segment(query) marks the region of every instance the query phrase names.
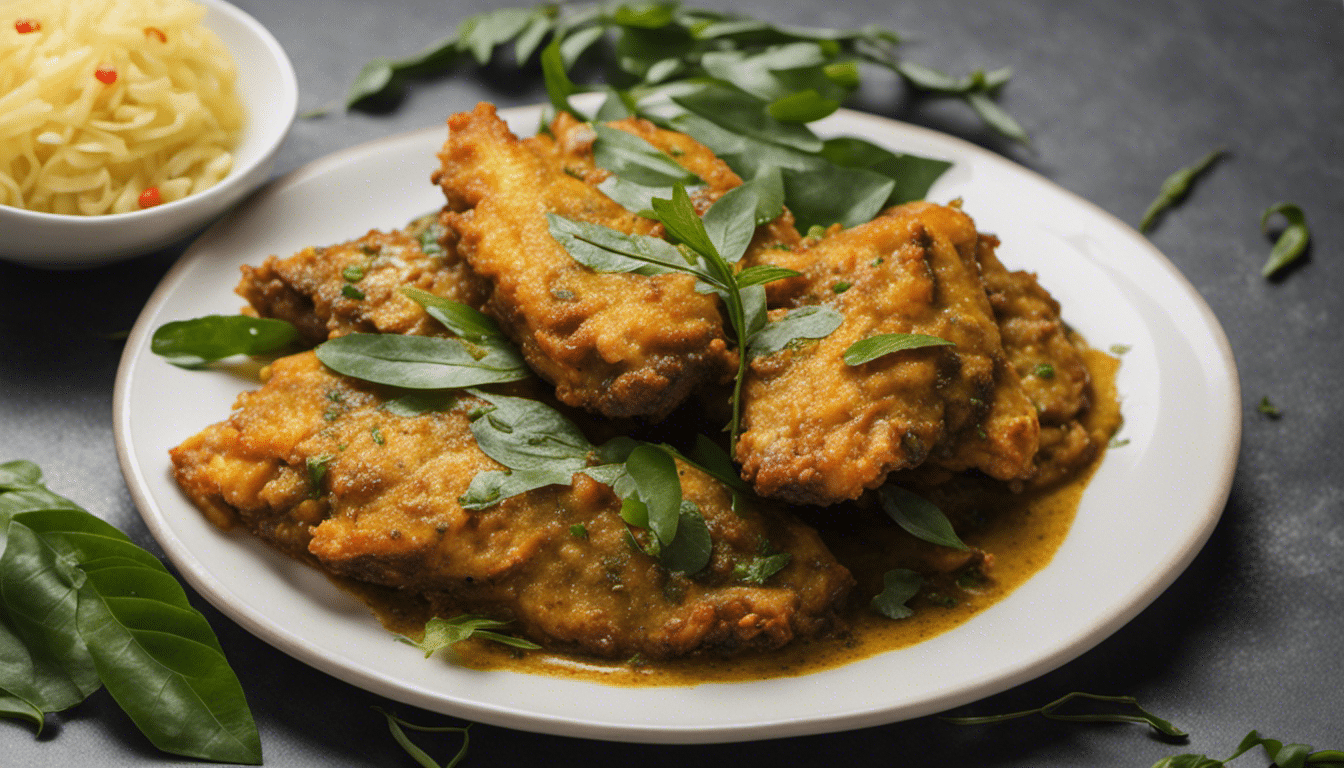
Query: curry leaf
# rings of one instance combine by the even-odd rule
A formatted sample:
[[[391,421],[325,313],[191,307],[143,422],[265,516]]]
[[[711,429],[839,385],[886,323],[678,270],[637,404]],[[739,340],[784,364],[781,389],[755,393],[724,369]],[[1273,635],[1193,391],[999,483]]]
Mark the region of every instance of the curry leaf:
[[[1269,258],[1261,271],[1263,277],[1270,277],[1298,259],[1304,252],[1310,240],[1310,234],[1303,211],[1297,204],[1281,202],[1267,208],[1262,214],[1261,223],[1262,231],[1268,233],[1267,226],[1270,218],[1279,213],[1288,222],[1275,242]]]
[[[470,724],[462,727],[450,726],[431,727],[412,724],[381,708],[373,707],[386,718],[391,733],[394,739],[421,768],[454,768],[461,763],[467,754],[470,742]],[[462,745],[451,760],[441,766],[422,749],[414,744],[404,732],[405,727],[419,732],[440,733],[460,733],[462,737]]]
[[[594,162],[600,167],[633,183],[651,187],[671,187],[678,183],[689,184],[699,183],[700,179],[643,138],[627,132],[596,123],[594,127],[597,137],[593,145]]]
[[[505,338],[496,324],[490,317],[468,305],[446,299],[418,288],[406,286],[400,289],[401,293],[423,307],[429,314],[458,336],[476,342]]]
[[[918,591],[922,583],[922,577],[916,572],[906,569],[893,569],[884,574],[882,591],[870,600],[870,606],[879,613],[891,619],[903,619],[913,615],[913,611],[906,604]]]
[[[931,543],[966,551],[971,550],[957,535],[944,513],[935,505],[922,497],[896,485],[888,484],[879,489],[879,496],[883,510],[902,528],[915,537]]]
[[[707,526],[696,505],[689,501],[682,501],[679,513],[676,534],[672,541],[663,547],[660,554],[660,563],[669,570],[690,574],[698,573],[709,563],[712,552],[712,540]]]
[[[801,232],[813,226],[828,227],[836,222],[847,228],[867,222],[885,207],[896,186],[893,180],[879,173],[863,168],[845,168],[829,163],[820,163],[807,170],[785,168],[781,171],[787,203]],[[837,190],[844,190],[844,194],[837,194]]]
[[[1181,739],[1189,736],[1186,732],[1143,708],[1133,696],[1112,696],[1078,692],[1072,692],[1038,708],[996,715],[968,717],[943,717],[946,722],[961,725],[991,724],[1036,715],[1055,720],[1077,722],[1138,723],[1148,725],[1166,738]],[[1059,710],[1078,700],[1119,704],[1132,709],[1136,714],[1125,712],[1099,712],[1070,714]],[[1193,758],[1208,759],[1202,756],[1187,755],[1178,757],[1188,759],[1168,764],[1172,766],[1183,765],[1207,765]],[[1250,748],[1246,745],[1237,755]],[[1212,761],[1212,765],[1222,765],[1217,761]]]
[[[1149,231],[1159,216],[1167,209],[1185,198],[1196,179],[1212,167],[1227,151],[1223,149],[1217,149],[1207,154],[1193,165],[1177,170],[1163,181],[1157,198],[1152,202],[1140,221],[1139,228],[1141,232]]]
[[[806,306],[790,310],[781,317],[766,324],[763,329],[751,337],[748,347],[748,355],[753,358],[773,354],[800,339],[815,339],[824,338],[841,325],[844,316],[832,308],[821,306]]]
[[[410,389],[435,389],[460,388],[525,379],[531,374],[511,348],[492,349],[479,359],[458,339],[388,334],[352,334],[327,341],[315,348],[318,359],[336,372],[366,381]]]
[[[493,631],[507,626],[508,622],[470,614],[462,614],[451,618],[433,617],[427,621],[422,638],[418,641],[405,636],[398,635],[396,639],[414,646],[421,650],[427,658],[437,651],[451,647],[472,637],[476,637],[523,649],[539,649],[539,645],[525,639]]]
[[[840,167],[866,169],[880,174],[892,180],[894,185],[883,207],[924,198],[932,185],[952,164],[947,161],[893,152],[859,138],[849,137],[839,137],[826,140],[820,156]]]
[[[40,485],[40,473],[28,462],[0,464],[0,535],[0,645],[7,661],[0,671],[0,710],[31,718],[34,711],[51,711],[77,703],[101,683],[154,745],[173,754],[254,765],[261,762],[260,742],[240,686],[205,618],[190,605],[182,588],[154,556],[133,544],[122,532]],[[34,675],[17,686],[9,675]]]
[[[192,367],[239,354],[255,355],[278,351],[298,341],[300,335],[291,324],[281,320],[235,315],[210,315],[187,320],[169,322],[156,329],[151,340],[151,351],[173,364],[185,367]]]
[[[873,336],[853,343],[844,353],[844,359],[847,365],[856,366],[875,360],[895,352],[932,346],[953,346],[953,342],[931,335],[895,333]]]
[[[548,213],[547,218],[549,232],[577,262],[600,272],[632,272],[649,275],[675,271],[685,271],[707,280],[712,279],[704,273],[691,270],[685,259],[673,245],[659,238],[643,235],[630,235],[609,228]]]
[[[643,443],[631,452],[626,462],[627,471],[632,479],[639,498],[647,508],[647,526],[663,546],[670,546],[677,536],[682,509],[682,492],[674,458],[658,446]]]
[[[688,110],[732,132],[770,143],[806,152],[817,153],[823,145],[820,139],[803,125],[779,121],[768,113],[766,102],[734,89],[723,86],[707,85],[698,90],[673,97],[673,101]]]

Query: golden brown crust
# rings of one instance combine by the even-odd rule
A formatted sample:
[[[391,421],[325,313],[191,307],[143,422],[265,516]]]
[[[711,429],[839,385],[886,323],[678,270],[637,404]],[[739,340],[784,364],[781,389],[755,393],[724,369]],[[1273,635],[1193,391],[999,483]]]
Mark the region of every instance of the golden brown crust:
[[[974,467],[1003,480],[1030,475],[1039,423],[1003,353],[992,310],[981,286],[974,254],[979,239],[971,220],[957,209],[920,203],[901,206],[858,228],[832,232],[809,246],[778,254],[775,263],[803,273],[774,296],[795,306],[810,303],[830,305],[845,317],[840,327],[824,339],[755,360],[744,393],[744,430],[736,451],[744,475],[762,495],[803,503],[828,504],[852,498],[881,484],[889,472],[928,462],[955,472]],[[955,342],[955,346],[908,350],[853,367],[843,362],[844,350],[859,340],[886,333],[923,333]]]
[[[399,293],[400,287],[416,287],[444,298],[478,307],[484,300],[484,286],[456,254],[455,237],[434,215],[418,221],[406,230],[383,232],[374,230],[360,238],[331,246],[307,248],[285,259],[273,255],[258,267],[242,266],[242,279],[236,289],[259,316],[287,320],[295,325],[309,344],[352,333],[442,334],[445,330],[415,302]]]
[[[480,510],[463,510],[458,501],[477,472],[501,468],[476,447],[467,415],[482,403],[466,394],[450,410],[405,417],[384,410],[379,390],[330,373],[309,352],[277,360],[263,389],[242,395],[230,420],[208,428],[172,451],[175,477],[188,496],[217,522],[241,525],[284,550],[305,556],[333,574],[421,593],[454,612],[475,611],[515,621],[525,635],[549,647],[611,657],[665,658],[714,649],[775,648],[795,638],[826,632],[853,583],[813,531],[780,511],[733,506],[729,492],[697,469],[679,464],[684,497],[697,504],[714,540],[710,565],[692,578],[666,570],[655,559],[631,548],[619,501],[609,488],[577,474],[572,485],[543,487]],[[793,554],[790,564],[762,585],[743,580],[733,569],[764,547]],[[307,469],[311,461],[324,467],[319,478]],[[585,536],[574,536],[572,525],[583,525]]]
[[[592,144],[578,136],[579,129],[561,117],[555,128],[561,142],[543,135],[520,141],[496,115],[493,106],[481,104],[473,112],[456,114],[449,119],[449,137],[440,154],[442,166],[434,178],[447,196],[450,226],[460,235],[458,250],[491,288],[484,307],[518,345],[533,370],[555,385],[559,400],[611,417],[640,416],[661,419],[699,385],[722,380],[735,366],[735,354],[728,347],[715,297],[695,292],[694,279],[685,273],[648,276],[629,273],[597,273],[577,263],[548,232],[547,212],[629,233],[656,234],[657,224],[629,212],[597,190],[581,170],[567,174],[565,157],[582,157]]]

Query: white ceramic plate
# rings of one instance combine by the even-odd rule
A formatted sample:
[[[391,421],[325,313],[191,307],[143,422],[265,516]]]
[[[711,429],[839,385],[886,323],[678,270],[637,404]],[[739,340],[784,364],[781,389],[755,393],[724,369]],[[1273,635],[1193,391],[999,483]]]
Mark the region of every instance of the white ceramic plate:
[[[206,599],[253,633],[303,662],[390,699],[461,717],[521,729],[600,739],[691,743],[758,739],[856,728],[932,714],[1000,691],[1062,665],[1102,640],[1146,606],[1186,567],[1214,527],[1229,492],[1240,435],[1239,385],[1227,340],[1207,306],[1171,264],[1132,228],[1032,172],[961,140],[881,118],[843,111],[818,125],[821,133],[859,135],[889,148],[952,160],[955,164],[928,196],[940,203],[960,196],[981,229],[1001,236],[1000,258],[1011,268],[1033,269],[1065,306],[1065,317],[1096,346],[1129,345],[1118,379],[1129,443],[1110,452],[1083,499],[1075,525],[1053,562],[1010,596],[965,624],[920,645],[811,675],[746,683],[644,689],[458,668],[394,641],[362,607],[315,572],[269,550],[245,534],[223,534],[207,523],[171,481],[167,450],[206,425],[225,418],[235,396],[254,382],[226,371],[183,371],[149,353],[151,331],[166,321],[237,310],[241,302],[232,292],[242,264],[399,225],[442,204],[440,192],[428,182],[444,129],[428,129],[359,146],[311,164],[270,186],[204,235],[165,278],[136,323],[119,370],[115,396],[115,429],[123,473],[151,530],[180,572]],[[502,111],[519,134],[537,129],[538,108]]]

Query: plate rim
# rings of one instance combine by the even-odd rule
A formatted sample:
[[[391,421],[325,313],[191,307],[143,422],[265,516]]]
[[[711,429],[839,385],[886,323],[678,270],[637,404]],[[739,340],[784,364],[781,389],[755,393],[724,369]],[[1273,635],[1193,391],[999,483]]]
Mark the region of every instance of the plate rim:
[[[863,123],[878,130],[897,130],[939,144],[1014,174],[1025,174],[1124,231],[1173,282],[1203,322],[1217,366],[1229,377],[1218,382],[1227,388],[1221,423],[1230,432],[1215,463],[1222,470],[1208,487],[1209,508],[1200,519],[1201,524],[1164,568],[1135,582],[1121,609],[1051,652],[1027,658],[974,685],[929,697],[914,706],[869,708],[801,721],[790,718],[759,719],[736,725],[625,723],[574,719],[478,702],[446,701],[441,694],[374,676],[368,669],[319,654],[285,628],[266,623],[245,606],[238,606],[219,596],[226,588],[197,562],[178,550],[180,544],[149,492],[144,471],[130,442],[130,389],[137,364],[148,352],[147,341],[156,312],[179,287],[202,247],[233,222],[312,177],[320,177],[381,148],[428,139],[429,133],[444,131],[442,125],[393,134],[325,155],[271,182],[219,222],[203,233],[166,273],[148,299],[129,336],[117,370],[113,404],[113,420],[119,464],[142,519],[181,575],[211,604],[254,636],[305,664],[364,689],[415,706],[508,727],[553,734],[617,741],[663,743],[712,743],[831,732],[888,723],[942,711],[1013,687],[1065,664],[1104,640],[1142,611],[1184,571],[1204,545],[1221,516],[1231,490],[1241,436],[1240,385],[1230,343],[1207,302],[1169,259],[1125,222],[1037,172],[963,139],[881,116],[843,109],[827,121]],[[501,109],[501,114],[525,115],[541,109],[537,105]]]

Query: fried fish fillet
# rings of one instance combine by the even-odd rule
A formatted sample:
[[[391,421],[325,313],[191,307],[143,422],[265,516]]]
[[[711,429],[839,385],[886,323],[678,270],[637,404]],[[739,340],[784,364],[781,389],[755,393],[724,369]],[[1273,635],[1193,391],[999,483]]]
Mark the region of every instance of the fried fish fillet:
[[[262,389],[241,395],[232,417],[193,436],[171,452],[175,478],[191,500],[220,526],[242,525],[261,538],[332,573],[427,595],[437,603],[513,621],[523,635],[548,647],[612,658],[666,658],[703,651],[774,647],[828,630],[854,581],[810,528],[771,508],[735,508],[725,487],[689,465],[679,464],[684,497],[698,504],[714,542],[710,565],[692,577],[667,570],[653,558],[629,546],[619,501],[609,488],[578,474],[570,486],[546,486],[473,512],[457,503],[477,472],[502,468],[475,445],[467,414],[485,403],[464,393],[448,409],[404,417],[384,408],[384,391],[328,372],[310,352],[276,360]],[[763,547],[792,554],[789,564],[760,584],[742,576],[739,567],[759,556]]]
[[[292,322],[310,345],[351,333],[395,333],[424,335],[442,333],[441,327],[415,302],[398,292],[404,286],[416,287],[450,300],[478,307],[484,302],[485,286],[457,255],[455,234],[439,221],[439,214],[419,218],[405,229],[388,232],[371,231],[361,238],[331,246],[306,248],[289,257],[270,256],[260,267],[242,266],[242,278],[235,291],[246,299],[256,315]]]
[[[983,283],[1000,329],[1005,354],[1021,380],[1024,391],[1037,410],[1042,429],[1035,459],[1036,470],[1030,480],[1033,485],[1047,485],[1064,478],[1092,460],[1106,437],[1091,433],[1081,421],[1090,404],[1092,383],[1082,350],[1083,343],[1062,321],[1059,304],[1030,272],[1007,270],[995,255],[992,238],[985,238],[977,252]]]
[[[699,385],[723,380],[734,370],[735,353],[729,349],[715,296],[697,293],[693,277],[683,274],[648,276],[629,273],[598,273],[576,262],[548,232],[547,212],[629,233],[657,235],[661,225],[630,212],[600,192],[574,162],[590,151],[591,144],[565,116],[557,120],[554,134],[518,140],[487,103],[449,118],[449,136],[440,154],[441,167],[434,177],[447,198],[447,221],[459,236],[458,251],[490,288],[483,308],[519,346],[527,362],[541,377],[554,384],[560,401],[611,417],[663,417]]]
[[[913,202],[890,210],[872,221],[845,231],[834,231],[808,247],[770,254],[773,263],[803,273],[775,289],[771,298],[788,306],[822,304],[840,311],[844,322],[826,338],[754,360],[744,390],[743,432],[736,448],[743,475],[764,496],[820,506],[858,497],[864,490],[880,486],[890,472],[929,463],[955,472],[974,468],[1000,480],[1030,477],[1040,429],[1036,413],[1003,349],[993,310],[982,286],[976,256],[977,248],[986,247],[970,218],[956,208]],[[956,344],[902,351],[851,367],[842,359],[846,350],[861,339],[895,332],[933,335]]]

